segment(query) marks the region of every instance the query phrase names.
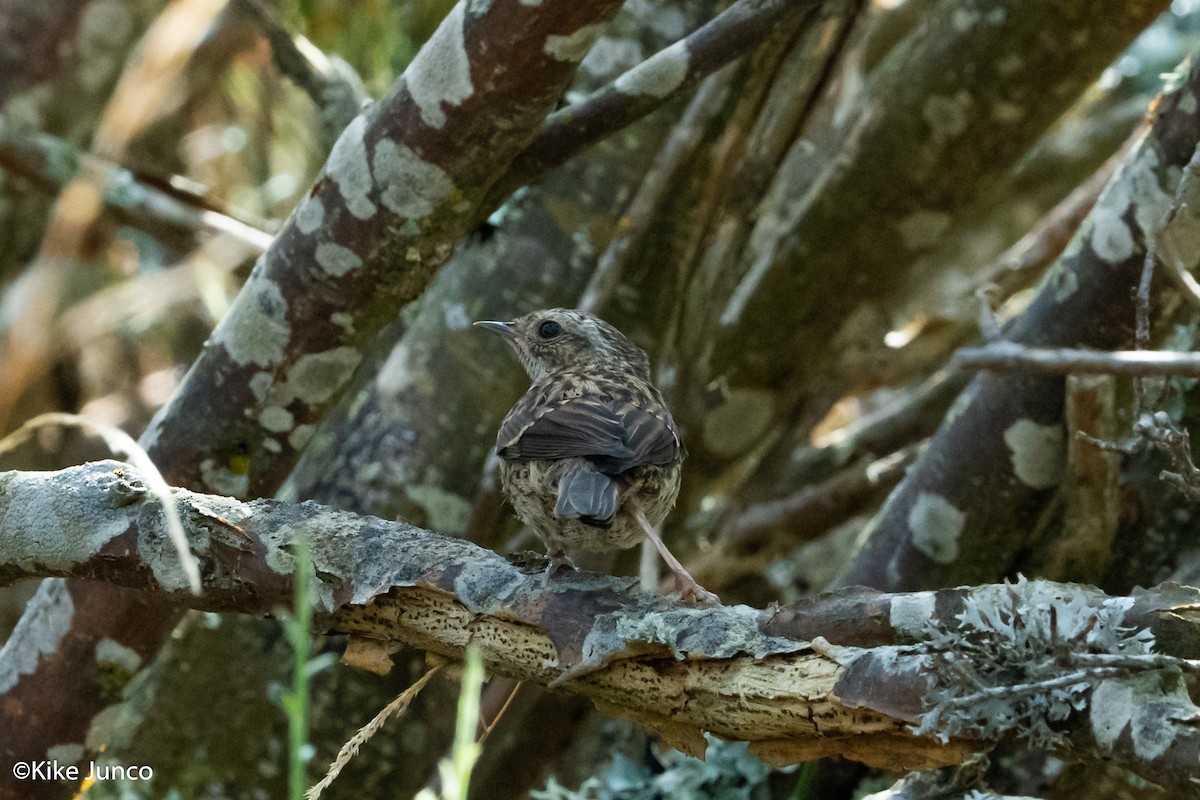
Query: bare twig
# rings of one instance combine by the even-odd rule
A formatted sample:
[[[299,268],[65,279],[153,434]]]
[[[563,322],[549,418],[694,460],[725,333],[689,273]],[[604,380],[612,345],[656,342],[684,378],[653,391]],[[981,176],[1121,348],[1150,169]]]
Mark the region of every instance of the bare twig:
[[[1120,374],[1146,377],[1153,376],[1200,377],[1200,353],[1164,351],[1094,351],[1065,348],[1034,348],[1007,341],[999,341],[977,348],[963,348],[957,351],[952,362],[954,366],[963,369],[1003,371],[1023,371],[1053,374]]]

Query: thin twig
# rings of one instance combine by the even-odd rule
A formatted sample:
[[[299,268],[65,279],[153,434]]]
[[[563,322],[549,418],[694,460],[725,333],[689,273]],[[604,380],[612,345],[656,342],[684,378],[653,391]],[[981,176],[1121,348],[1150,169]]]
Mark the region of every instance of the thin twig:
[[[420,678],[381,710],[373,719],[357,731],[342,747],[330,766],[326,775],[305,794],[306,800],[317,800],[325,789],[335,780],[342,770],[357,754],[361,746],[371,739],[391,717],[404,711],[434,675],[440,671],[443,665],[439,664],[430,669]]]
[[[1121,374],[1145,377],[1154,376],[1200,377],[1200,353],[1165,351],[1095,351],[1066,348],[1035,348],[1008,341],[999,341],[977,348],[962,348],[955,353],[952,364],[962,369],[1006,371],[1022,371],[1053,374]]]
[[[617,231],[600,260],[577,306],[580,310],[596,313],[609,298],[619,281],[626,254],[644,235],[655,216],[655,212],[673,181],[680,166],[694,150],[707,124],[718,110],[729,88],[730,72],[720,72],[709,77],[700,87],[678,124],[673,129],[623,215],[618,220]]]

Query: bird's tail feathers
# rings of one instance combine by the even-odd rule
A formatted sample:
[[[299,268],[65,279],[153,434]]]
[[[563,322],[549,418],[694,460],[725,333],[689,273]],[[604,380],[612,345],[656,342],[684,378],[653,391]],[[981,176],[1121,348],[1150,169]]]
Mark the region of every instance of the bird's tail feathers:
[[[605,527],[611,524],[616,513],[618,500],[618,484],[604,474],[591,470],[581,470],[567,475],[559,482],[555,515],[561,519],[576,518],[587,524]]]

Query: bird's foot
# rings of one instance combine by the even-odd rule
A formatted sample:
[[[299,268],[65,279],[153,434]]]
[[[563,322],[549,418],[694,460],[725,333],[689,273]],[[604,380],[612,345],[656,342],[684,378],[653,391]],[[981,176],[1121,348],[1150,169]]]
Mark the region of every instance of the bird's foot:
[[[675,586],[675,594],[684,602],[700,605],[715,606],[722,605],[719,596],[703,588],[695,580],[686,570],[673,570]]]
[[[554,553],[547,553],[549,563],[547,565],[544,572],[544,577],[547,581],[554,576],[565,569],[573,572],[578,570],[572,559],[563,552],[559,551]]]

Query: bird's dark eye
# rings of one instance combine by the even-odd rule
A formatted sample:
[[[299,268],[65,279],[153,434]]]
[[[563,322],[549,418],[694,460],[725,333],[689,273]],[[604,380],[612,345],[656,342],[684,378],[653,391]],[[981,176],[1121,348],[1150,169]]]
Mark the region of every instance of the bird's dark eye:
[[[549,320],[544,322],[539,326],[538,331],[539,336],[543,339],[551,339],[557,336],[561,333],[561,327],[559,323],[553,320]]]

